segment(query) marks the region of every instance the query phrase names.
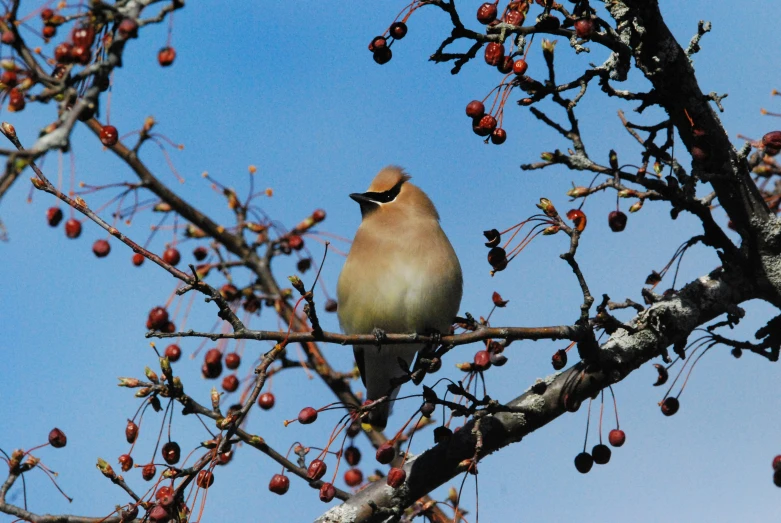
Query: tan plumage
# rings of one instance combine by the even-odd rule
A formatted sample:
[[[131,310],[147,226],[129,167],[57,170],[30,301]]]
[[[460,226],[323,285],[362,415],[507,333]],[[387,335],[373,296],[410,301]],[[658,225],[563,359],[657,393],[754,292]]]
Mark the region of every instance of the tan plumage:
[[[462,292],[462,273],[456,254],[439,224],[439,216],[432,202],[422,190],[408,182],[409,178],[399,167],[386,167],[376,176],[366,193],[350,195],[361,205],[362,219],[338,282],[338,315],[343,331],[348,334],[367,334],[379,329],[387,333],[429,333],[433,331],[447,333],[459,309]],[[398,394],[398,387],[392,390],[391,379],[404,375],[396,359],[401,357],[409,366],[421,345],[356,346],[354,350],[363,381],[367,388],[367,398],[373,400],[389,395],[393,398]],[[391,404],[385,403],[370,413],[369,420],[374,426],[385,427]]]

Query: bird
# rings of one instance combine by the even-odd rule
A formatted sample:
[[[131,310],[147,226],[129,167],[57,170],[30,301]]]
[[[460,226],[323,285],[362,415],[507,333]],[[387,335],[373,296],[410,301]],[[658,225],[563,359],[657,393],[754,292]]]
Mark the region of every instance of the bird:
[[[354,346],[355,360],[367,393],[366,398],[373,401],[387,396],[388,400],[369,410],[366,416],[369,425],[379,431],[386,427],[392,403],[401,389],[391,381],[407,374],[400,366],[399,358],[409,367],[423,344],[381,344],[384,333],[412,333],[425,334],[448,333],[459,309],[462,296],[463,279],[458,257],[439,223],[439,215],[433,203],[421,189],[409,182],[411,177],[400,167],[390,165],[378,172],[365,193],[354,193],[349,196],[359,204],[362,218],[338,280],[337,288],[338,320],[345,334],[375,334],[378,344]]]

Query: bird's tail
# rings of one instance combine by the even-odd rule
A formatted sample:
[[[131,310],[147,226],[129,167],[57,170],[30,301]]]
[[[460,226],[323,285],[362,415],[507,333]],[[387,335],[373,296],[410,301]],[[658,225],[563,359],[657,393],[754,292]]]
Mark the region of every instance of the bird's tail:
[[[387,396],[387,400],[379,404],[367,413],[368,421],[374,428],[381,430],[385,428],[395,399],[399,393],[400,387],[392,387],[392,380],[404,376],[405,374],[398,362],[399,358],[405,361],[409,368],[419,347],[415,345],[399,347],[383,347],[379,349],[375,347],[368,347],[364,348],[365,370],[365,381],[367,388],[367,399],[376,400]]]

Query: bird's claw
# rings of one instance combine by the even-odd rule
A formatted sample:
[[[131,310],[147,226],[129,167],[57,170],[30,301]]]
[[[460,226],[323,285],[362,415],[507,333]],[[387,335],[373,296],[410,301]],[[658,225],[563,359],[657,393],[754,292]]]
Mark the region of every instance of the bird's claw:
[[[432,330],[428,332],[428,333],[430,337],[430,346],[434,349],[436,349],[441,343],[442,334],[438,331],[436,330]]]
[[[386,335],[385,331],[379,328],[374,328],[372,332],[375,338],[376,342],[378,346],[382,344],[382,342],[386,340]]]

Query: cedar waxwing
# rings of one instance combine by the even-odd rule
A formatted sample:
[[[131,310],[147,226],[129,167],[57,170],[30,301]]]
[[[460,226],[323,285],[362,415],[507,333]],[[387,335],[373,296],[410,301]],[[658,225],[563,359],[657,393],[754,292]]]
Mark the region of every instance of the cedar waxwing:
[[[432,202],[422,190],[407,181],[411,178],[400,168],[391,166],[380,171],[365,193],[354,193],[349,196],[360,205],[362,219],[338,281],[338,317],[343,331],[348,334],[375,334],[381,337],[381,333],[448,333],[458,311],[462,295],[462,273],[458,259],[439,223],[439,216]],[[368,413],[369,424],[380,429],[386,426],[392,402],[401,388],[392,386],[391,380],[405,375],[398,362],[399,357],[409,366],[422,344],[354,346],[354,354],[362,380],[367,389],[367,399],[375,400],[389,395],[389,401],[379,405]]]

